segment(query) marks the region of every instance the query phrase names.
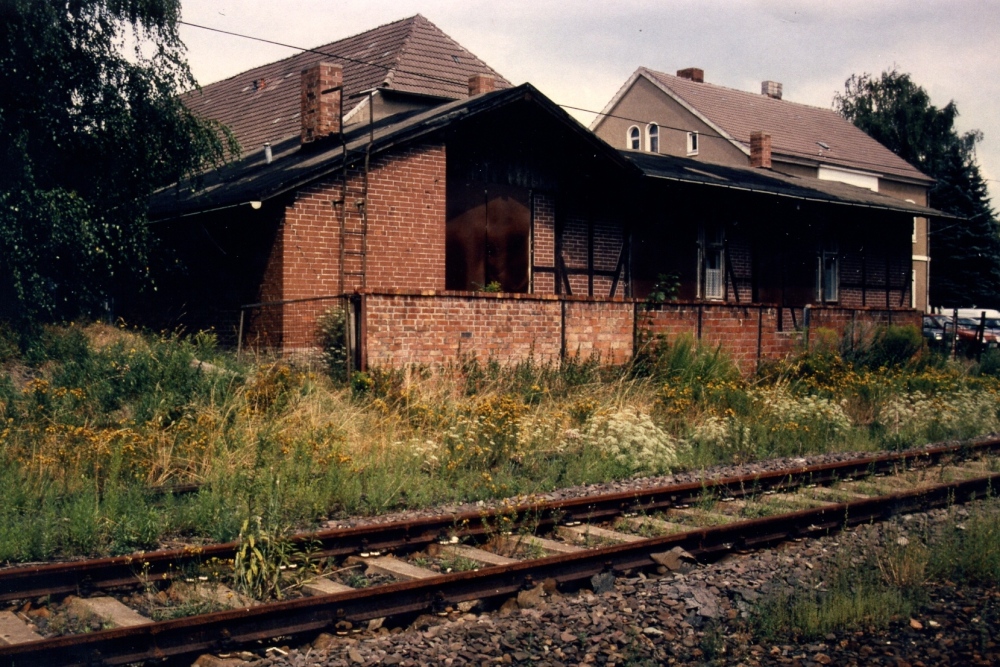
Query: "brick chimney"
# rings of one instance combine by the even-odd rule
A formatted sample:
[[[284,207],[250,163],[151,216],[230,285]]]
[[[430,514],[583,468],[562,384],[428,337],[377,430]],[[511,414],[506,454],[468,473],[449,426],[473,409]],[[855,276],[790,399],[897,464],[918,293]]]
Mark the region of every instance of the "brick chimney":
[[[340,104],[343,80],[343,71],[341,65],[325,62],[321,62],[301,72],[301,144],[308,144],[332,135],[338,135],[341,131]]]
[[[677,70],[676,75],[680,78],[688,79],[694,82],[704,82],[704,71],[699,68],[690,67],[685,69]]]
[[[770,81],[763,81],[761,85],[761,94],[780,101],[782,98],[782,85],[780,82]]]
[[[495,91],[495,77],[488,74],[475,74],[469,77],[468,84],[469,95],[470,97],[484,93]]]
[[[756,168],[771,168],[771,135],[760,131],[752,131],[750,137],[750,151],[749,162],[751,167]]]

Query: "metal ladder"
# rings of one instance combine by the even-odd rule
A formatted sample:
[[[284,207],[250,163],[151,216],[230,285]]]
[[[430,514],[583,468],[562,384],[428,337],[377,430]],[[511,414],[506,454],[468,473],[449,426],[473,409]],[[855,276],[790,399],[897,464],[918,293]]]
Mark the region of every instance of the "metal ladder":
[[[373,91],[369,91],[369,140],[364,152],[362,196],[356,203],[360,219],[360,229],[348,229],[347,216],[348,153],[342,125],[342,174],[340,208],[340,230],[339,293],[346,296],[349,277],[359,278],[357,286],[363,289],[367,287],[368,221],[369,169],[373,137]],[[346,270],[348,257],[360,258],[360,270],[350,271]],[[357,249],[348,249],[347,238],[358,238]],[[341,118],[343,118],[343,94],[341,100]]]

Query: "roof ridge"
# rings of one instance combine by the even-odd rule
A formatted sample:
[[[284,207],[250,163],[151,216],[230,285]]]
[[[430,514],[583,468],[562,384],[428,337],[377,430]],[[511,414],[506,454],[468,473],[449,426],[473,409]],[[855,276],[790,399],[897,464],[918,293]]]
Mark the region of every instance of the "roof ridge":
[[[419,13],[407,19],[411,22],[408,31],[394,57],[393,64],[387,71],[384,80],[384,87],[391,88],[397,69],[400,65],[413,37],[418,20],[422,20],[433,25],[433,24]]]
[[[701,81],[703,82],[692,82],[704,86],[708,86],[733,92],[749,95],[762,100],[773,100],[773,102],[794,105],[804,107],[810,109],[824,111],[832,113],[838,117],[843,118],[836,111],[831,108],[821,107],[783,98],[779,99],[775,99],[766,95],[709,82]],[[673,79],[691,81],[688,79],[642,66],[642,69],[656,75],[669,77]]]
[[[314,47],[303,47],[287,45],[298,52],[291,55],[248,68],[225,78],[205,84],[199,84],[198,88],[216,85],[236,78],[258,69],[274,66],[309,52],[316,53],[325,48],[349,39],[354,39],[387,27],[425,17],[419,14],[388,22],[356,34],[348,35]],[[321,54],[333,58],[344,58],[337,54]]]

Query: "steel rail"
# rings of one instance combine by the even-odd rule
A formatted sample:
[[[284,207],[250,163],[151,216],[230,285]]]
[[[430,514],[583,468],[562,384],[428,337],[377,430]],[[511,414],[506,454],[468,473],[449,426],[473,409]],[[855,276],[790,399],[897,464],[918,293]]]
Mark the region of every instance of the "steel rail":
[[[655,511],[696,502],[706,493],[736,498],[751,496],[764,491],[790,490],[805,484],[825,484],[895,471],[901,467],[917,464],[929,465],[948,457],[973,455],[1000,450],[1000,437],[989,437],[962,443],[940,445],[843,461],[613,493],[602,495],[520,505],[509,509],[475,512],[323,531],[292,536],[292,543],[316,558],[350,555],[374,551],[416,551],[443,538],[458,535],[472,539],[491,533],[499,516],[505,516],[515,524],[526,521],[542,532],[566,521],[600,521],[628,512]],[[51,595],[82,594],[180,577],[185,568],[215,559],[226,560],[234,557],[238,542],[106,558],[0,569],[0,602]]]
[[[896,514],[965,502],[992,495],[1000,480],[1000,473],[982,477],[882,496],[712,527],[646,540],[473,571],[462,572],[367,589],[220,612],[157,623],[56,638],[9,646],[0,646],[0,662],[21,667],[57,664],[69,666],[119,665],[150,660],[173,659],[209,651],[229,651],[241,645],[277,637],[295,637],[333,629],[339,624],[438,610],[461,601],[505,597],[550,577],[562,585],[578,584],[603,571],[622,572],[655,565],[651,555],[678,546],[697,556],[735,549],[760,548],[789,538],[828,533],[844,527],[886,519]]]

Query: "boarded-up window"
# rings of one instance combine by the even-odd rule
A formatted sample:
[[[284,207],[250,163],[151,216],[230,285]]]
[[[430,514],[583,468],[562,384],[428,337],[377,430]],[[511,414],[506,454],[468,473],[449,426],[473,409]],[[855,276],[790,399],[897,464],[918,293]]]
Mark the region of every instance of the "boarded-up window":
[[[449,182],[447,192],[446,288],[450,290],[476,290],[498,282],[503,292],[526,292],[529,284],[529,263],[531,223],[529,190],[521,187],[477,182],[453,183]]]

